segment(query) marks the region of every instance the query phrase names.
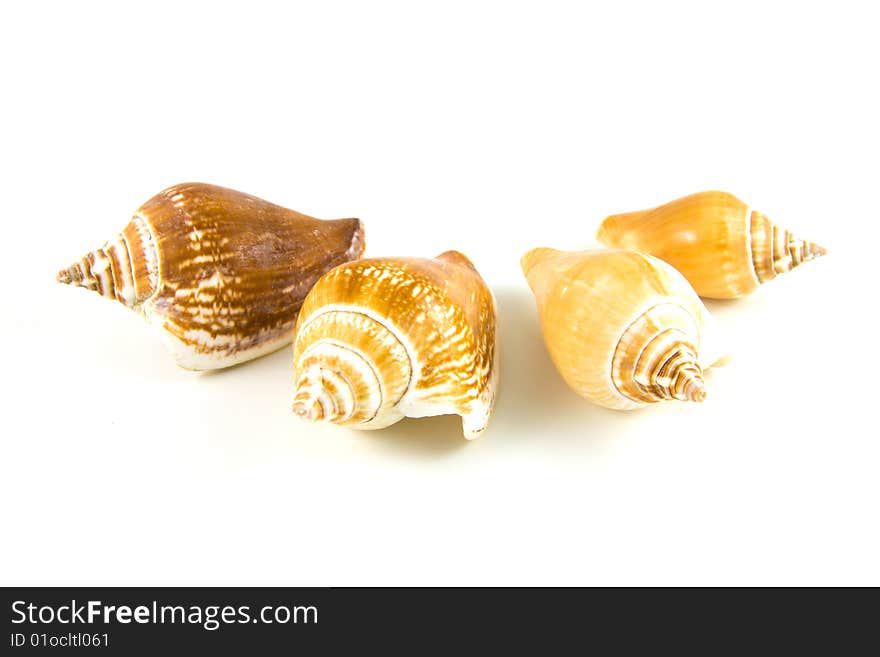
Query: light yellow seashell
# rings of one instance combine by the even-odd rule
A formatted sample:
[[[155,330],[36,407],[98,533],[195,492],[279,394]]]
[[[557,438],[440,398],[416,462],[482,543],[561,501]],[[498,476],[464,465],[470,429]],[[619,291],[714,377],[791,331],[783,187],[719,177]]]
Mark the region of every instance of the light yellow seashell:
[[[497,373],[495,358],[496,309],[492,294],[470,261],[462,254],[451,250],[432,259],[400,258],[365,259],[341,265],[324,275],[311,290],[302,307],[293,348],[296,386],[292,409],[304,420],[329,422],[359,429],[381,429],[404,418],[454,414],[462,415],[465,438],[475,438],[485,430],[494,404]]]
[[[656,256],[674,266],[692,285],[699,295],[711,298],[736,298],[750,293],[777,275],[826,253],[823,247],[801,239],[771,223],[765,215],[753,210],[732,194],[719,191],[708,191],[684,197],[652,209],[608,216],[601,225],[596,238],[609,247],[640,251]]]
[[[319,220],[230,189],[201,183],[184,183],[164,190],[141,206],[123,231],[104,245],[58,273],[57,281],[87,288],[142,313],[159,334],[180,366],[198,371],[226,367],[269,353],[290,343],[299,308],[314,282],[330,268],[360,256],[364,248],[363,227],[359,219]]]
[[[605,407],[627,410],[662,400],[703,401],[706,396],[703,369],[720,360],[706,340],[711,319],[705,307],[685,279],[669,265],[652,256],[620,250],[604,251],[565,252],[539,247],[523,255],[521,265],[537,302],[544,339],[554,364],[569,386],[582,396]]]

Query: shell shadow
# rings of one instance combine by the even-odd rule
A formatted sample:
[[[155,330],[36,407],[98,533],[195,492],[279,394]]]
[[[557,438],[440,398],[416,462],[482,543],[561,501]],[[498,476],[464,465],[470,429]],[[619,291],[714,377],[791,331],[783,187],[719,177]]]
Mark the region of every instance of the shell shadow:
[[[435,458],[443,454],[451,455],[469,447],[476,442],[466,440],[463,436],[461,418],[455,414],[423,418],[406,418],[391,426],[380,430],[359,432],[363,439],[370,440],[372,446],[378,449],[408,454],[416,457]]]
[[[623,423],[637,421],[634,414],[609,410],[588,402],[569,388],[557,371],[548,354],[541,333],[535,301],[529,289],[524,285],[520,287],[506,287],[495,291],[499,311],[500,387],[493,422],[490,426],[488,440],[495,436],[508,443],[539,441],[542,447],[549,449],[601,451],[608,447]]]
[[[632,420],[631,415],[604,409],[588,402],[569,389],[557,372],[546,351],[541,334],[534,300],[528,288],[512,286],[494,290],[499,313],[497,342],[500,379],[494,412],[485,435],[473,441],[464,440],[460,418],[456,414],[416,419],[409,418],[382,430],[364,432],[376,448],[434,459],[443,454],[458,455],[465,449],[510,451],[522,449],[531,452],[537,447],[548,453],[594,452],[604,450],[622,422]]]
[[[408,418],[385,429],[363,433],[375,448],[413,456],[435,459],[442,455],[459,455],[466,449],[510,451],[512,447],[532,452],[536,446],[548,454],[596,453],[604,451],[613,443],[613,438],[627,422],[639,422],[635,414],[612,411],[590,403],[569,389],[556,370],[544,346],[533,297],[527,287],[494,289],[499,314],[498,337],[500,380],[495,409],[486,434],[473,442],[463,439],[460,416],[450,415],[416,419]]]
[[[464,449],[533,451],[537,446],[549,455],[604,451],[623,427],[645,413],[626,413],[608,410],[590,403],[569,389],[556,370],[546,350],[540,330],[534,299],[526,285],[494,290],[498,308],[498,339],[500,380],[495,409],[486,434],[472,442],[463,437],[461,418],[455,415],[405,419],[389,427],[374,431],[358,431],[358,440],[368,441],[371,448],[403,456],[432,459],[462,455]],[[198,376],[205,385],[226,387],[232,384],[225,375],[235,372],[235,388],[249,394],[262,390],[261,398],[277,400],[280,389],[291,390],[293,385],[289,354],[286,348],[252,361],[221,370],[201,372]]]
[[[453,452],[466,447],[471,441],[464,440],[460,417],[455,415],[424,418],[407,418],[387,428],[373,431],[356,431],[358,440],[369,441],[370,445],[378,449],[428,458],[436,458],[439,454]],[[278,391],[283,390],[286,405],[294,387],[290,345],[288,344],[271,353],[256,359],[221,369],[198,372],[197,376],[204,384],[220,386],[225,389],[231,386],[242,394],[252,395],[261,389],[260,398],[265,405],[267,399],[279,398]],[[234,373],[234,381],[226,379]]]

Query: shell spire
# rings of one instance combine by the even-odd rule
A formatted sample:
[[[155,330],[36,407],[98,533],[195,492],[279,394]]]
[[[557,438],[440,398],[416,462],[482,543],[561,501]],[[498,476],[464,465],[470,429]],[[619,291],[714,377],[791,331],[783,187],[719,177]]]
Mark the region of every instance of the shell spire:
[[[156,290],[158,259],[152,233],[141,216],[135,215],[122,232],[107,242],[100,248],[88,253],[70,266],[58,272],[56,280],[61,283],[74,285],[95,291],[105,297],[116,300],[129,308],[134,308],[152,295]]]
[[[293,406],[293,412],[305,420],[341,424],[369,424],[370,428],[379,428],[399,419],[402,415],[393,413],[393,408],[410,385],[412,374],[409,357],[399,339],[381,322],[360,313],[340,309],[321,314],[308,322],[297,331],[296,345],[307,345],[299,356]]]
[[[164,190],[143,204],[120,234],[56,274],[59,282],[89,289],[141,313],[156,329],[180,366],[198,370],[224,368],[264,355],[289,343],[301,304],[314,283],[330,268],[361,256],[364,248],[363,224],[357,219],[319,220],[237,191],[203,183],[185,183]]]
[[[367,416],[374,416],[379,407],[371,403],[369,397],[358,399],[356,390],[342,372],[312,364],[306,371],[297,383],[293,406],[294,413],[306,420],[314,422],[322,422],[342,423],[353,416],[358,410],[365,411]]]
[[[666,332],[653,339],[644,349],[637,362],[633,375],[633,380],[647,396],[659,399],[675,399],[682,401],[703,402],[706,397],[705,385],[702,369],[698,362],[696,351],[693,345],[670,332]]]
[[[602,222],[596,238],[608,247],[644,252],[655,256],[669,263],[684,275],[700,296],[712,298],[734,298],[750,294],[762,284],[804,263],[827,254],[822,246],[799,238],[774,224],[763,214],[754,210],[734,195],[719,191],[708,191],[687,196],[648,210],[611,215]]]
[[[752,252],[752,263],[756,276],[761,283],[771,280],[779,274],[788,272],[804,262],[826,255],[826,249],[819,245],[799,238],[792,233],[773,224],[760,212],[752,211],[750,218],[750,236]]]
[[[106,288],[111,292],[110,297],[115,290],[115,283],[110,287],[102,283],[108,268],[106,252],[102,248],[88,254],[67,268],[60,270],[55,278],[58,282],[64,284],[70,284],[92,290],[98,291],[103,294],[103,289]],[[93,273],[92,268],[99,262],[103,264],[97,269],[101,272],[97,274]]]

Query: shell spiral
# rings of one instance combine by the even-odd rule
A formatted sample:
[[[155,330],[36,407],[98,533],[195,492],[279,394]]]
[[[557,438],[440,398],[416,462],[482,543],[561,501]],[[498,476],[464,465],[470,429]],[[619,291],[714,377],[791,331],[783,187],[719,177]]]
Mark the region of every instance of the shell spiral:
[[[536,298],[544,338],[551,358],[567,384],[583,397],[609,408],[627,410],[663,400],[703,401],[706,396],[703,369],[718,359],[704,346],[709,320],[708,312],[686,280],[670,266],[654,257],[634,252],[616,251],[564,252],[546,248],[534,249],[523,256],[522,268]]]
[[[652,209],[608,216],[602,223],[597,234],[598,240],[609,247],[639,251],[653,255],[669,263],[685,276],[699,295],[712,298],[736,298],[750,293],[776,276],[827,253],[823,247],[802,239],[775,225],[763,214],[754,210],[732,194],[718,191],[708,191],[680,198]]]
[[[158,263],[155,241],[152,232],[143,217],[135,215],[123,231],[100,248],[87,254],[69,267],[58,272],[57,280],[62,283],[75,285],[95,291],[108,298],[117,300],[128,308],[135,308],[151,296],[156,291]]]
[[[319,220],[230,189],[199,183],[185,183],[164,190],[143,204],[120,234],[57,274],[57,281],[90,289],[142,313],[159,334],[180,366],[198,370],[227,367],[268,353],[290,343],[300,305],[316,280],[330,268],[360,256],[364,247],[363,228],[359,219]]]
[[[404,418],[451,414],[462,415],[465,437],[474,438],[485,430],[494,402],[496,381],[495,346],[495,306],[492,294],[469,260],[454,250],[431,259],[403,258],[366,259],[340,265],[323,276],[308,295],[300,314],[293,348],[295,379],[293,410],[301,419],[339,424],[361,429],[378,429]]]
[[[301,350],[297,365],[298,377],[293,407],[296,414],[311,421],[323,421],[346,425],[359,424],[376,428],[390,424],[401,418],[394,408],[410,385],[412,374],[409,355],[400,340],[380,321],[354,309],[329,311],[318,315],[304,325],[297,337],[297,347]]]

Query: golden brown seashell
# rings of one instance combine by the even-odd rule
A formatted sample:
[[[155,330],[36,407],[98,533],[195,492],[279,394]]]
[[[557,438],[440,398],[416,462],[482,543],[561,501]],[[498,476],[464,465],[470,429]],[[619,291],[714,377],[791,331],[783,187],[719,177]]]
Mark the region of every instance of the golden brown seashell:
[[[459,252],[449,250],[433,259],[403,258],[380,258],[360,260],[335,267],[317,282],[303,303],[293,347],[295,377],[294,412],[305,420],[329,422],[359,429],[374,429],[389,426],[403,418],[456,414],[462,416],[465,438],[475,438],[485,430],[494,404],[496,384],[495,343],[496,312],[493,295],[471,262]]]
[[[801,239],[771,223],[766,216],[754,210],[732,194],[719,191],[706,191],[681,198],[652,209],[608,216],[601,225],[596,238],[609,247],[640,251],[658,257],[672,265],[687,278],[700,296],[725,299],[739,297],[750,293],[777,275],[826,253],[823,247]]]
[[[363,227],[359,219],[319,220],[231,189],[200,183],[185,183],[165,189],[141,206],[121,233],[58,274],[57,281],[90,289],[142,313],[159,332],[179,366],[199,371],[227,367],[270,353],[291,341],[299,308],[315,281],[332,267],[360,256],[364,248]]]
[[[711,320],[707,310],[689,284],[674,268],[654,257],[635,252],[612,250],[566,252],[537,247],[524,255],[520,263],[537,301],[544,339],[555,366],[570,387],[582,396],[605,407],[627,410],[663,400],[703,401],[706,396],[703,369],[721,360],[706,341]]]

